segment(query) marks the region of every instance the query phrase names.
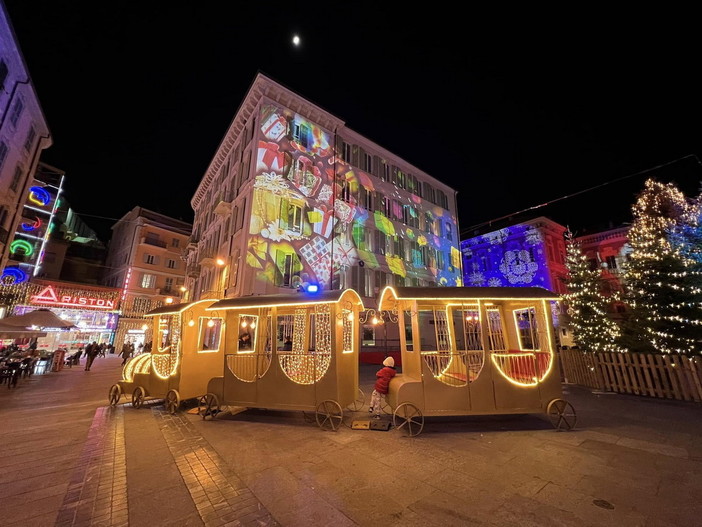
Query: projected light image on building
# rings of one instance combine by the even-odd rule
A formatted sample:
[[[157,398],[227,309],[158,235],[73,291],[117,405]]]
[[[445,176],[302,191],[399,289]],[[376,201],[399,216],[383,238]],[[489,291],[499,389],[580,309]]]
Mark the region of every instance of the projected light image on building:
[[[446,209],[421,197],[420,182],[388,164],[380,170],[381,178],[355,167],[363,164],[354,148],[300,115],[272,104],[262,106],[257,135],[255,180],[246,264],[259,271],[254,278],[282,287],[296,287],[303,283],[319,283],[324,289],[354,287],[363,295],[374,296],[377,288],[390,282],[386,276],[393,275],[392,282],[404,285],[462,285],[456,223]],[[426,184],[422,190],[432,189]]]
[[[563,292],[564,262],[563,227],[543,218],[529,222],[513,225],[461,241],[464,279],[466,286],[538,286],[557,292]]]

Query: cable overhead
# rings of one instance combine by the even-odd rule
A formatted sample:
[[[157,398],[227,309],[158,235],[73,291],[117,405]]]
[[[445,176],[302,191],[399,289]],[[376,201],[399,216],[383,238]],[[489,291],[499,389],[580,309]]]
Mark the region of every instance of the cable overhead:
[[[635,173],[620,177],[610,181],[599,184],[580,191],[562,196],[540,204],[536,205],[496,218],[477,224],[471,226],[461,230],[461,237],[470,231],[519,214],[540,208],[565,199],[570,198],[619,181],[644,174],[670,165],[691,157],[696,159],[697,163],[702,166],[702,163],[696,154],[689,154],[668,162],[660,164],[655,166]]]

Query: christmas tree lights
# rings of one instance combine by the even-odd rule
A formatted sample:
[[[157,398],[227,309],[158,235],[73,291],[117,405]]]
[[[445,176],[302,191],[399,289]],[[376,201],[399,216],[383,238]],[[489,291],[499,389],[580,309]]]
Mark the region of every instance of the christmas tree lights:
[[[651,351],[690,355],[702,352],[702,290],[700,286],[702,275],[702,227],[700,223],[700,200],[689,200],[673,183],[663,184],[649,178],[632,209],[634,221],[629,232],[629,240],[632,250],[630,259],[625,265],[626,300],[631,310],[631,315],[623,326],[622,342],[635,351]]]
[[[566,285],[568,293],[563,296],[567,300],[568,313],[575,341],[579,347],[587,351],[596,352],[617,352],[626,351],[617,344],[620,332],[618,325],[609,317],[608,309],[615,297],[602,295],[603,283],[600,269],[591,269],[587,258],[569,230],[566,234],[566,266],[568,270],[568,275]]]

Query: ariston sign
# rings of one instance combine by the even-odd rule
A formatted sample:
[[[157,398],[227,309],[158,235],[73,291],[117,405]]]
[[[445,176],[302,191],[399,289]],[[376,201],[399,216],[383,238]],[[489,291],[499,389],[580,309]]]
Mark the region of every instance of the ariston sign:
[[[111,310],[115,309],[115,300],[94,297],[73,295],[64,293],[58,294],[50,284],[38,294],[30,297],[31,303],[36,304],[59,306],[67,307],[100,309]]]

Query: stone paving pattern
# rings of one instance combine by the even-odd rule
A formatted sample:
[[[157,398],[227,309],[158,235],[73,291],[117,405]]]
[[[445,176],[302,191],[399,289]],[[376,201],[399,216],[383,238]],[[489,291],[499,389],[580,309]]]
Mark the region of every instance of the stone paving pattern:
[[[346,525],[633,526],[697,526],[702,513],[702,404],[591,392],[578,387],[565,386],[565,396],[579,413],[577,430],[558,433],[542,414],[428,418],[422,435],[407,439],[397,431],[351,430],[350,420],[367,418],[367,411],[350,412],[339,432],[325,432],[316,427],[313,414],[234,408],[209,421],[183,411],[173,416],[165,412],[161,400],[149,400],[138,410],[127,403],[108,408],[107,390],[121,376],[119,357],[97,358],[90,373],[79,367],[20,380],[15,390],[0,384],[0,440],[4,450],[0,460],[0,526],[130,525],[139,526],[267,525],[274,526]],[[361,386],[368,399],[377,366],[360,365]]]

